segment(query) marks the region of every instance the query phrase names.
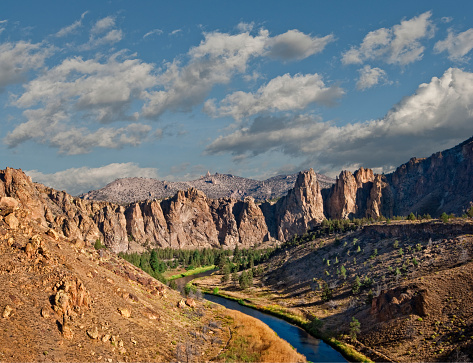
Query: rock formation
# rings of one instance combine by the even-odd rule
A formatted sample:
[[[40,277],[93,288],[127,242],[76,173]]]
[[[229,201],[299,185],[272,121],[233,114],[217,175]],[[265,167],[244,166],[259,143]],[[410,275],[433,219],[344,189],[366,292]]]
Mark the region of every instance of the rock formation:
[[[216,247],[232,248],[237,245],[248,247],[273,239],[285,241],[296,234],[301,235],[327,218],[377,218],[381,216],[406,215],[412,212],[421,214],[426,213],[437,216],[444,212],[461,214],[468,208],[473,200],[473,138],[452,149],[437,153],[426,159],[412,159],[392,173],[385,175],[375,175],[372,170],[361,168],[355,172],[343,171],[331,188],[322,190],[317,174],[312,170],[299,173],[293,189],[275,203],[267,202],[258,205],[251,196],[240,200],[229,198],[211,199],[195,188],[177,192],[172,198],[163,200],[148,200],[123,206],[109,202],[84,200],[33,182],[20,170],[8,168],[0,172],[0,216],[14,230],[19,223],[12,211],[21,204],[30,217],[42,225],[67,237],[93,243],[98,239],[115,252],[122,252],[157,247],[193,248]]]

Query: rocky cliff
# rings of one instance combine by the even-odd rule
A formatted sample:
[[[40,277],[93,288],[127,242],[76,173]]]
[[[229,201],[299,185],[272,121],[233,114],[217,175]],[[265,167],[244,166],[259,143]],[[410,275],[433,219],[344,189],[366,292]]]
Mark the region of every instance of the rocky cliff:
[[[210,199],[202,192],[194,188],[184,191],[178,191],[174,197],[161,201],[149,200],[124,206],[108,202],[83,200],[33,182],[20,170],[8,168],[0,172],[0,197],[11,197],[18,201],[39,224],[57,231],[65,237],[88,241],[89,245],[99,240],[115,252],[139,250],[145,247],[201,248],[208,247],[224,247],[231,248],[237,245],[248,247],[277,238],[283,240],[295,234],[301,234],[324,219],[322,198],[316,176],[313,170],[300,173],[294,188],[276,204],[267,204],[266,209],[256,204],[253,198],[247,196],[243,201],[229,198]],[[268,210],[272,218],[262,212]],[[272,231],[267,228],[270,223]]]
[[[94,242],[99,239],[115,252],[138,250],[144,247],[163,247],[188,248],[250,246],[273,240],[285,241],[296,234],[300,235],[317,225],[326,218],[353,218],[406,215],[411,212],[436,216],[443,212],[461,214],[468,208],[473,200],[473,138],[453,148],[424,159],[412,159],[392,173],[385,175],[375,175],[372,170],[361,168],[355,172],[343,171],[330,189],[322,189],[317,175],[312,169],[299,173],[292,189],[275,203],[265,202],[259,205],[251,196],[242,199],[225,198],[215,199],[209,198],[201,191],[191,188],[186,191],[178,191],[172,198],[163,200],[149,200],[122,205],[102,201],[84,200],[33,182],[20,170],[8,168],[0,172],[0,196],[13,197],[29,211],[31,217],[43,225],[60,231],[64,236]]]

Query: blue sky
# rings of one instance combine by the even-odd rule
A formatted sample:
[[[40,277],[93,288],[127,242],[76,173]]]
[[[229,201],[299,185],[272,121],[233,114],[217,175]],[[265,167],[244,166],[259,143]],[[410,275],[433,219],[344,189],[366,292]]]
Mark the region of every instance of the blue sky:
[[[0,5],[0,95],[1,111],[0,136],[1,167],[22,168],[36,181],[76,194],[101,187],[119,177],[140,176],[171,180],[191,180],[209,172],[229,173],[260,179],[310,168],[335,177],[343,169],[353,170],[361,166],[373,168],[376,172],[387,172],[412,157],[426,157],[437,151],[453,146],[473,135],[473,76],[471,62],[473,43],[473,2],[469,1],[212,1],[2,1]]]

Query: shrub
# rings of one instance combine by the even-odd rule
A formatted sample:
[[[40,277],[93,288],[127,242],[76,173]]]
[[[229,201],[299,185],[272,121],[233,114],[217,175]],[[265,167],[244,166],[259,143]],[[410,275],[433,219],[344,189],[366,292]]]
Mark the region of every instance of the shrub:
[[[358,294],[360,290],[361,286],[360,278],[357,275],[355,279],[355,280],[352,286],[352,293],[354,294]]]
[[[100,239],[97,239],[94,244],[94,248],[97,250],[104,248],[106,247],[101,243]]]
[[[449,216],[444,212],[443,212],[440,217],[440,219],[441,219],[443,223],[447,223],[449,219]]]
[[[359,334],[361,330],[360,329],[361,325],[358,320],[354,317],[352,317],[352,322],[351,320],[350,324],[349,337],[350,335],[351,339],[356,340],[357,334]]]
[[[328,301],[332,299],[333,295],[333,290],[329,287],[327,283],[325,283],[323,289],[322,293],[321,298],[323,301]]]

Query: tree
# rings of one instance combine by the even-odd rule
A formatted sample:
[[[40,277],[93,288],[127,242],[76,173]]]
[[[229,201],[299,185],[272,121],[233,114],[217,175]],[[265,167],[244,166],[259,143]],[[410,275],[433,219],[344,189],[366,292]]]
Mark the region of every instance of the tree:
[[[447,223],[449,219],[449,216],[444,212],[443,212],[440,217],[440,219],[441,219],[443,223]]]
[[[357,336],[357,334],[359,334],[361,330],[360,329],[361,325],[358,320],[354,317],[352,317],[352,321],[350,322],[350,326],[349,335],[352,340],[356,340]]]
[[[151,253],[151,254],[150,258],[149,263],[151,267],[154,271],[158,271],[159,269],[159,263],[156,250],[153,249]]]
[[[333,291],[329,286],[327,283],[324,283],[323,289],[322,293],[321,298],[323,301],[328,301],[332,299],[333,295]]]
[[[360,290],[361,286],[360,278],[357,275],[355,279],[355,280],[352,286],[352,290],[353,294],[358,294]]]
[[[416,220],[416,217],[412,211],[407,218],[408,220],[412,221]]]
[[[346,279],[347,275],[346,277],[346,268],[342,265],[340,269],[340,276],[344,279]]]

